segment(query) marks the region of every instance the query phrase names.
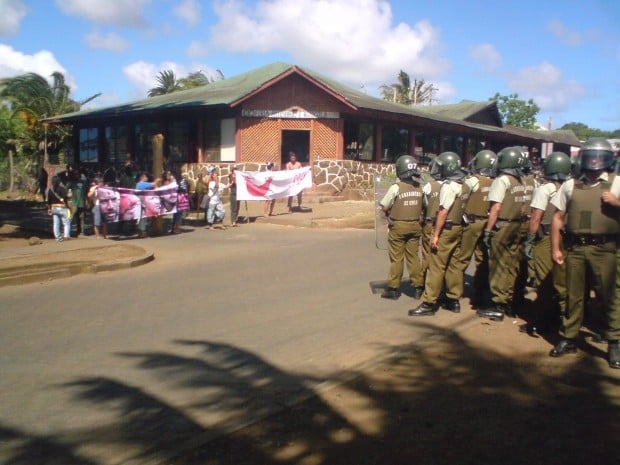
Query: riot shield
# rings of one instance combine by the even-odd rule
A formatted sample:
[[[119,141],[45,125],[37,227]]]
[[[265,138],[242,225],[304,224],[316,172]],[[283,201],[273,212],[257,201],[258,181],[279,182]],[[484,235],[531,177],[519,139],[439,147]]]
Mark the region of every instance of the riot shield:
[[[388,219],[380,206],[380,202],[385,195],[390,186],[396,182],[396,177],[376,174],[374,177],[374,190],[375,212],[375,244],[378,249],[383,250],[387,250]]]

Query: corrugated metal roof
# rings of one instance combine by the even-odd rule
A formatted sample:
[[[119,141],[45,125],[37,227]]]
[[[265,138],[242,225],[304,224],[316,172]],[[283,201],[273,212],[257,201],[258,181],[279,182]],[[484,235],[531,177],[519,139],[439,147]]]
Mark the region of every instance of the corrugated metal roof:
[[[290,74],[297,73],[309,79],[355,109],[362,109],[413,117],[416,120],[430,124],[439,122],[456,127],[465,127],[485,133],[512,135],[543,141],[580,145],[578,140],[571,131],[534,131],[517,128],[497,127],[465,121],[467,117],[488,108],[494,102],[482,102],[464,101],[458,104],[423,107],[411,107],[370,96],[312,70],[280,62],[276,62],[239,75],[196,88],[148,98],[124,104],[75,112],[48,119],[47,122],[71,124],[85,118],[107,118],[160,110],[222,106],[236,106],[246,98],[268,87],[273,83]]]
[[[478,102],[467,100],[462,100],[461,102],[453,104],[435,105],[426,105],[417,107],[420,111],[432,114],[449,116],[456,119],[465,120],[481,112],[488,111],[497,112],[497,105],[495,101]]]

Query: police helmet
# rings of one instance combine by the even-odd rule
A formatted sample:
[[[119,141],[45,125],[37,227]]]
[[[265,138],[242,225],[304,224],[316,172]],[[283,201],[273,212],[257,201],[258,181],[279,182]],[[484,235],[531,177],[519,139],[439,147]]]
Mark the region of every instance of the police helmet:
[[[443,179],[456,176],[454,175],[464,174],[461,169],[461,162],[460,158],[456,153],[448,151],[449,152],[444,152],[435,158],[433,166],[431,168],[431,175],[435,178],[441,178]]]
[[[469,168],[472,173],[479,174],[485,176],[491,176],[493,171],[492,169],[497,159],[497,155],[491,150],[486,149],[478,152],[470,162],[469,164]]]
[[[580,170],[587,170],[591,171],[606,170],[611,168],[614,160],[613,151],[610,143],[604,137],[592,137],[585,142],[580,149],[579,158]]]
[[[573,165],[569,156],[563,152],[557,151],[550,154],[543,162],[543,177],[548,180],[559,181],[563,182],[570,177]]]
[[[496,170],[499,173],[504,173],[519,177],[522,173],[521,170],[524,160],[523,152],[521,147],[513,146],[504,148],[497,153]]]
[[[396,173],[398,178],[402,180],[411,178],[413,176],[418,174],[416,169],[418,164],[417,160],[411,155],[402,155],[397,159],[395,163],[396,167]]]

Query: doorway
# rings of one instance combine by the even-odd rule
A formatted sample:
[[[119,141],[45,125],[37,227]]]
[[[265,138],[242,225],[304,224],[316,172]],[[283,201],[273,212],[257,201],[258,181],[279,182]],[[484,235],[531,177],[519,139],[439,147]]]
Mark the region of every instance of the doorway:
[[[289,159],[288,155],[290,151],[294,151],[297,157],[297,160],[303,165],[307,165],[309,162],[310,130],[282,130],[281,162],[281,167],[283,170]]]

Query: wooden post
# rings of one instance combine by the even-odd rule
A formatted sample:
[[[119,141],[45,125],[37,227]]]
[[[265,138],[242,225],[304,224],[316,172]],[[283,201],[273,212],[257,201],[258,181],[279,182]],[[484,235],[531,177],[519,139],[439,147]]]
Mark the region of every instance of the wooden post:
[[[152,170],[153,175],[156,179],[161,176],[163,169],[163,148],[164,138],[162,134],[157,134],[153,136],[152,143],[152,153],[153,157]],[[159,236],[163,234],[163,216],[156,216],[151,219],[150,230],[150,234],[154,236]]]

